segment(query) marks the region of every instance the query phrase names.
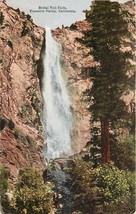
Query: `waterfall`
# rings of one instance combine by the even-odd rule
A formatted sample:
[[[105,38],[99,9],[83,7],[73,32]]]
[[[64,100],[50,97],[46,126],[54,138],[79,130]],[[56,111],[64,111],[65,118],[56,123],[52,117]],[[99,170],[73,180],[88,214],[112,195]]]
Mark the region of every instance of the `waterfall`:
[[[60,60],[61,46],[54,40],[52,36],[50,28],[46,28],[46,50],[44,58],[44,68],[43,85],[42,90],[44,102],[43,109],[43,125],[45,129],[46,137],[46,144],[45,155],[48,160],[57,158],[69,155],[71,154],[71,139],[70,135],[72,127],[72,115],[70,109],[70,102],[66,86],[66,84],[62,76]]]

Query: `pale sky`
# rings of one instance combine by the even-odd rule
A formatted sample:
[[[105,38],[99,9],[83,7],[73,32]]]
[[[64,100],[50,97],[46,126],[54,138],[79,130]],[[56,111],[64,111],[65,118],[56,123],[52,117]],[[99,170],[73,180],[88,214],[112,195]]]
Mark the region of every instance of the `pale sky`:
[[[7,4],[11,6],[16,9],[16,8],[20,8],[20,10],[25,12],[27,14],[29,13],[33,19],[34,23],[40,26],[45,27],[55,28],[60,27],[63,25],[65,26],[69,26],[73,23],[77,21],[82,20],[84,19],[84,15],[83,10],[88,9],[91,4],[91,0],[25,0],[21,1],[17,0],[6,0]],[[72,12],[61,12],[59,11],[59,7],[63,7],[62,11],[66,10]],[[117,1],[122,3],[128,1],[126,0],[118,0],[120,1]],[[39,10],[39,7],[47,7],[43,9]],[[51,7],[55,7],[56,8],[51,8]],[[32,12],[29,11],[32,10]]]

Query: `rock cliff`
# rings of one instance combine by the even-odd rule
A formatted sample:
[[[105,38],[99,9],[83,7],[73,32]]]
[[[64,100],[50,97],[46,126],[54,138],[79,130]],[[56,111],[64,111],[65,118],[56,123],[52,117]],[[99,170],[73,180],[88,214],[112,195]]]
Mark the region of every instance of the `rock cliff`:
[[[20,167],[34,167],[41,170],[44,166],[44,160],[42,152],[44,141],[42,123],[42,98],[41,94],[43,69],[43,58],[42,58],[45,46],[44,35],[45,34],[44,29],[35,25],[32,21],[30,16],[12,8],[1,2],[0,5],[0,45],[1,53],[0,57],[1,79],[1,83],[0,87],[2,92],[1,99],[0,130],[1,128],[0,143],[0,163],[8,168],[13,179],[17,174]],[[71,108],[74,120],[72,137],[73,145],[73,153],[76,153],[82,150],[82,149],[91,138],[90,129],[90,114],[88,110],[89,104],[83,93],[93,85],[87,75],[90,70],[86,69],[97,65],[92,56],[86,57],[88,49],[82,46],[76,39],[82,37],[84,31],[91,27],[87,21],[79,21],[69,27],[58,28],[52,31],[55,40],[61,44],[62,48],[62,56],[61,58],[63,74],[67,79],[67,83],[71,100]],[[133,8],[130,3],[126,5],[132,13],[134,13]]]
[[[19,11],[19,9],[15,10],[4,3],[0,3],[1,11],[0,15],[1,17],[0,44],[2,52],[0,57],[1,75],[2,84],[1,85],[2,94],[1,99],[1,113],[0,117],[1,127],[1,131],[0,160],[1,164],[7,167],[13,177],[17,174],[19,167],[30,166],[42,169],[44,163],[42,151],[44,141],[43,138],[43,131],[41,122],[42,114],[42,98],[41,93],[43,69],[42,55],[44,51],[44,30],[32,23],[30,16]],[[62,61],[64,73],[66,73],[71,100],[71,108],[73,113],[74,119],[72,138],[73,144],[73,152],[79,152],[90,138],[90,116],[87,109],[88,103],[83,96],[83,92],[91,86],[89,79],[83,78],[82,71],[82,66],[88,63],[94,66],[93,58],[89,57],[86,61],[85,57],[87,50],[82,45],[74,40],[78,37],[82,37],[82,31],[88,29],[89,25],[86,21],[74,23],[70,28],[57,29],[53,31],[54,38],[62,45]]]
[[[43,41],[44,30],[41,28],[33,24],[29,16],[24,14],[24,13],[7,6],[6,4],[1,2],[0,5],[1,10],[0,11],[0,47],[1,53],[0,57],[1,79],[1,106],[0,125],[1,129],[0,144],[0,163],[5,166],[10,170],[11,176],[15,176],[17,174],[19,167],[34,167],[42,169],[43,165],[42,146],[43,148],[43,137],[41,119],[42,103],[42,99],[39,84],[39,80],[37,76],[37,68],[40,57]]]

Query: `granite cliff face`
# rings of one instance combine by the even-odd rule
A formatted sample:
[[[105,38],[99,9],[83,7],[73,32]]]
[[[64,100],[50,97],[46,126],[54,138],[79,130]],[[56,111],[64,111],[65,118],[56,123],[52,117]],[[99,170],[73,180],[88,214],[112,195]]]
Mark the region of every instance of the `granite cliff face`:
[[[41,94],[43,70],[43,58],[42,58],[45,47],[44,34],[45,34],[44,29],[35,25],[32,21],[30,16],[23,13],[8,6],[4,3],[0,3],[0,45],[1,53],[0,57],[1,79],[1,85],[0,85],[2,93],[1,98],[1,105],[0,126],[1,130],[0,143],[0,163],[8,168],[12,177],[16,176],[20,167],[34,167],[42,170],[44,166],[44,160],[42,152],[44,142],[43,135],[43,130],[41,122],[42,114],[42,103],[43,103]],[[73,153],[76,153],[82,150],[82,149],[91,138],[90,130],[91,126],[90,121],[91,116],[88,110],[89,104],[86,98],[82,93],[91,88],[92,84],[88,77],[89,67],[97,66],[92,56],[85,57],[89,50],[83,47],[80,43],[76,41],[76,38],[81,38],[83,34],[90,26],[88,22],[84,21],[79,21],[69,27],[58,28],[52,31],[54,39],[60,43],[62,47],[62,55],[61,60],[63,73],[67,80],[71,102],[71,108],[74,120],[72,137],[73,145]],[[130,3],[125,5],[134,13],[133,8]],[[132,96],[129,96],[128,106],[132,99]]]
[[[19,167],[34,167],[42,169],[43,165],[43,158],[42,154],[43,140],[42,125],[40,121],[42,108],[42,99],[39,84],[39,80],[37,76],[37,67],[40,57],[43,41],[43,36],[44,32],[43,29],[34,25],[28,16],[18,10],[15,10],[9,7],[4,3],[0,3],[1,12],[0,13],[1,18],[0,29],[0,45],[1,53],[0,57],[1,79],[1,89],[2,93],[1,98],[1,110],[0,121],[1,125],[0,148],[0,164],[4,165],[10,170],[11,176],[15,176],[17,174]]]
[[[26,16],[24,13],[7,6],[5,3],[1,3],[1,19],[0,44],[2,52],[0,57],[1,75],[2,82],[1,87],[2,92],[1,101],[1,115],[0,119],[1,123],[1,131],[0,160],[1,164],[7,167],[13,177],[17,174],[19,167],[30,166],[42,169],[44,162],[42,153],[43,143],[43,131],[41,122],[42,112],[42,98],[40,89],[42,81],[43,69],[42,60],[42,56],[44,49],[44,29],[41,28],[33,24],[29,15]],[[85,21],[83,22],[77,22],[69,28],[57,29],[53,33],[54,37],[62,46],[62,59],[63,69],[68,79],[68,85],[70,93],[72,106],[71,107],[74,118],[74,124],[72,136],[73,146],[73,152],[77,152],[81,150],[86,143],[90,138],[90,116],[88,110],[87,111],[88,104],[83,97],[83,92],[92,85],[88,79],[84,79],[82,75],[82,66],[88,63],[94,65],[92,57],[89,57],[86,61],[84,56],[88,51],[77,42],[75,42],[75,37],[82,37],[82,31],[87,29],[90,25]]]

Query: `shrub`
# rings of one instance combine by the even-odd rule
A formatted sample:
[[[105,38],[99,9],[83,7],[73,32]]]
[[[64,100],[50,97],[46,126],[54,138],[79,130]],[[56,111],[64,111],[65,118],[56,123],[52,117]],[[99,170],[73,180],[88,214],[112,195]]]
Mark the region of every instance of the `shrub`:
[[[111,157],[117,167],[120,169],[126,170],[135,171],[135,140],[133,135],[131,135],[124,139],[120,139],[118,140],[114,139],[112,140],[111,149]]]
[[[37,170],[30,168],[20,169],[19,175],[14,187],[15,188],[12,203],[12,209],[13,207],[12,213],[19,214],[32,214],[30,213],[37,214],[48,214],[53,208],[53,193],[52,188],[53,188],[52,184],[48,182],[49,183],[44,184],[42,176]]]
[[[110,213],[111,208],[111,214],[114,208],[117,214],[118,207],[120,207],[120,212],[118,212],[123,214],[125,205],[126,203],[129,211],[128,213],[133,211],[134,207],[133,199],[134,197],[134,177],[128,172],[119,169],[111,164],[104,164],[96,168],[92,168],[89,162],[86,162],[81,159],[78,159],[74,167],[70,169],[69,173],[71,174],[71,184],[72,190],[74,197],[74,205],[73,210],[79,211],[83,213],[105,213]]]
[[[100,189],[103,201],[103,204],[106,205],[112,202],[119,202],[117,203],[125,202],[129,199],[130,195],[130,186],[129,186],[125,172],[126,171],[120,170],[115,166],[108,164],[104,165],[103,165],[96,169],[95,168],[96,172],[97,170],[98,176],[97,184]]]

